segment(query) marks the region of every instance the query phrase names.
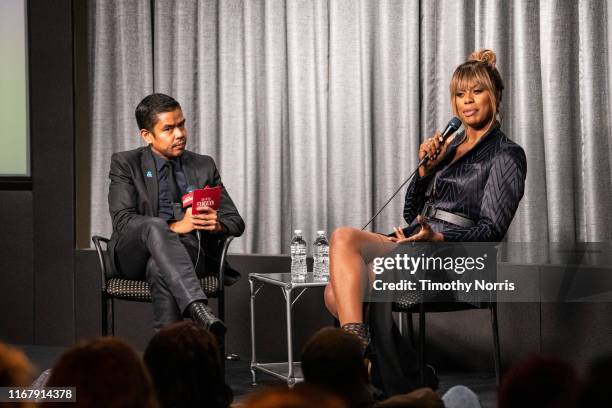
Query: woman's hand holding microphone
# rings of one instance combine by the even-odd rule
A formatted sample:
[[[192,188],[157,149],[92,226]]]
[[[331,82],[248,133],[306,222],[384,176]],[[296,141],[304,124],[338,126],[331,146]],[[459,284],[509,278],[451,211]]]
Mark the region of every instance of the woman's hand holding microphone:
[[[434,169],[444,156],[451,138],[443,140],[441,132],[437,131],[432,137],[427,139],[420,145],[418,153],[419,161],[421,161],[425,156],[429,156],[429,160],[419,167],[419,177],[426,177]]]
[[[440,163],[446,152],[449,143],[452,138],[443,139],[441,132],[437,131],[432,137],[425,140],[419,147],[419,161],[423,160],[427,155],[429,159],[418,169],[420,177],[425,177]],[[426,218],[419,215],[417,219],[421,226],[420,231],[409,237],[404,236],[403,230],[397,226],[394,229],[396,236],[387,238],[393,242],[398,243],[428,241],[444,241],[444,236],[440,233],[433,231],[428,223]]]

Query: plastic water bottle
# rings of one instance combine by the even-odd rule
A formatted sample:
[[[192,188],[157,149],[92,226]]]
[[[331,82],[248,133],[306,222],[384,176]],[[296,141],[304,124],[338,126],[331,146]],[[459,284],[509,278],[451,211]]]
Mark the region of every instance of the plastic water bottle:
[[[313,271],[313,275],[315,279],[320,280],[327,280],[329,277],[329,244],[326,235],[325,231],[317,231],[317,237],[313,245],[314,264]]]
[[[307,270],[306,258],[307,252],[307,245],[305,241],[302,236],[302,230],[295,230],[293,238],[291,242],[291,276],[292,280],[304,280],[306,276]]]

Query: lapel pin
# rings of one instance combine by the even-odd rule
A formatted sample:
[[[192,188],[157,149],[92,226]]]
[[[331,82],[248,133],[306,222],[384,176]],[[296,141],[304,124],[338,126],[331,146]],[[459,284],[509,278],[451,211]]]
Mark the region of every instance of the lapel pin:
[[[152,173],[149,169],[146,174],[146,177],[151,178],[153,177]]]

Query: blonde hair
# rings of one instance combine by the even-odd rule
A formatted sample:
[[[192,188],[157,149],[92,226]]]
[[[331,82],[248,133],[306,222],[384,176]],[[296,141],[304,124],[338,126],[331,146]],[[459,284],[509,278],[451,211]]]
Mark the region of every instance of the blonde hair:
[[[0,342],[0,386],[5,387],[26,387],[32,383],[33,368],[28,359],[22,351],[16,348]],[[0,406],[6,406],[24,408],[33,408],[35,404],[28,402],[17,402],[5,405],[0,402]]]
[[[458,117],[458,110],[456,104],[456,95],[458,90],[465,89],[470,85],[475,84],[480,86],[489,91],[492,105],[493,117],[501,116],[501,109],[502,93],[504,86],[501,76],[496,67],[496,55],[491,49],[481,49],[470,54],[467,61],[457,67],[453,74],[450,84],[450,92],[451,104],[454,115]]]

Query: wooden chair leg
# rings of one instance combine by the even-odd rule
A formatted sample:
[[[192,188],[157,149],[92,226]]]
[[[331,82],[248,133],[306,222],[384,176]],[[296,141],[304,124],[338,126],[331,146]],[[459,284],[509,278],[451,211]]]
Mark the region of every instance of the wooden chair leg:
[[[225,322],[225,296],[223,288],[218,294],[217,300],[218,304],[218,318]]]
[[[404,335],[404,313],[402,312],[398,312],[397,315],[397,327],[401,336],[403,337]]]
[[[425,379],[426,353],[425,346],[426,323],[425,308],[424,303],[421,303],[419,310],[419,352],[420,356],[419,361],[420,373],[422,387],[426,385]]]
[[[415,347],[414,334],[414,328],[412,312],[406,312],[406,316],[409,333],[410,342],[412,347],[414,348]]]
[[[107,303],[108,307],[107,311],[109,322],[110,334],[111,336],[115,336],[115,329],[114,308],[114,301],[111,297],[111,299],[109,299]]]
[[[220,366],[221,370],[222,378],[225,378],[226,364],[226,352],[225,348],[226,336],[224,335],[220,342],[219,347],[221,362]],[[222,287],[217,297],[218,305],[218,316],[225,324],[225,304],[224,299],[225,301],[224,291]]]
[[[108,301],[104,293],[102,293],[101,296],[101,330],[102,336],[107,336],[108,334]]]
[[[225,335],[224,335],[220,342],[219,347],[220,365],[221,375],[225,380],[226,365],[225,344]]]
[[[495,303],[491,303],[490,307],[491,315],[491,320],[493,337],[494,345],[494,360],[495,366],[496,384],[498,388],[501,384],[501,356],[498,325],[497,308]]]

